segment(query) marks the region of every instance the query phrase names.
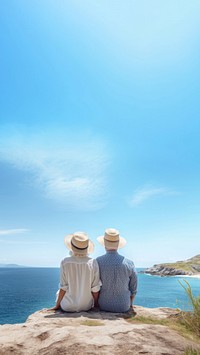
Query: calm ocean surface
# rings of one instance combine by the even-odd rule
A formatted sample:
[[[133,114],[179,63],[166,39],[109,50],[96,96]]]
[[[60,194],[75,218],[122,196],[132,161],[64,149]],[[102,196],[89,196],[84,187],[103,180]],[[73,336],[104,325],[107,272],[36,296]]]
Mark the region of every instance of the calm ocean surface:
[[[30,314],[43,308],[48,308],[54,306],[55,296],[59,286],[59,268],[0,268],[0,324],[10,323],[11,324],[24,322]],[[188,301],[184,291],[178,281],[179,279],[183,280],[183,278],[173,277],[162,277],[139,274],[139,280],[138,293],[135,299],[135,304],[151,308],[156,307],[167,307],[184,309],[188,308]],[[200,279],[186,278],[192,287],[193,293],[196,297],[200,292]]]

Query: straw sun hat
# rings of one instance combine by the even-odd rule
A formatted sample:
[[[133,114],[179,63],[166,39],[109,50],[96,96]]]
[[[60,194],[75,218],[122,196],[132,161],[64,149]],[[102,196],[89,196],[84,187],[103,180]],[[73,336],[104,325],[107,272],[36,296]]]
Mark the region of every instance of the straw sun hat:
[[[66,246],[69,250],[79,254],[81,255],[85,255],[90,254],[94,251],[94,246],[93,242],[89,239],[86,233],[82,232],[75,232],[75,233],[65,236],[64,241],[64,242]]]
[[[126,240],[122,237],[120,236],[119,231],[113,228],[109,228],[105,230],[104,236],[99,236],[97,239],[99,243],[107,249],[110,250],[117,250],[118,248],[122,248],[125,246],[126,242]]]

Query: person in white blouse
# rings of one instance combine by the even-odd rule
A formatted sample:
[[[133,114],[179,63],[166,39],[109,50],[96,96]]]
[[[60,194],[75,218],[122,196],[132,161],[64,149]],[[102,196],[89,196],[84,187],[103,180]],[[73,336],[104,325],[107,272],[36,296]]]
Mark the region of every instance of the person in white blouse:
[[[56,310],[60,308],[64,311],[71,312],[75,312],[86,311],[97,305],[99,292],[101,284],[98,264],[96,260],[89,257],[88,254],[92,253],[94,249],[94,245],[85,232],[76,232],[73,234],[67,235],[64,240],[65,244],[70,251],[71,256],[67,257],[62,260],[60,267],[60,289],[57,295],[56,305],[51,309]]]

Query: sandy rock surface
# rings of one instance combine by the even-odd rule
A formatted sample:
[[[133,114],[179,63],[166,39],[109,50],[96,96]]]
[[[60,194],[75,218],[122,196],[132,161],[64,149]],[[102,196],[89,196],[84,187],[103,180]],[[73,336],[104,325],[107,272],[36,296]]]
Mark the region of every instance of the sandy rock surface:
[[[0,355],[21,354],[30,355],[48,355],[65,354],[69,355],[100,354],[128,354],[175,355],[184,354],[184,349],[188,346],[194,345],[191,341],[184,338],[177,333],[164,326],[148,324],[132,324],[125,319],[124,315],[102,312],[82,312],[77,314],[42,310],[31,315],[25,323],[12,325],[4,325],[0,326]],[[136,316],[148,316],[161,319],[176,314],[178,311],[167,308],[161,308],[151,309],[135,306]]]

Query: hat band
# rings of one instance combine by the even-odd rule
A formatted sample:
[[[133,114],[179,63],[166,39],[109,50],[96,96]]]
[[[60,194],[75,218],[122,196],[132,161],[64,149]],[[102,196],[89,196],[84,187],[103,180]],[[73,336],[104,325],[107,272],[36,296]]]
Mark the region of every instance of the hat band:
[[[72,241],[71,240],[71,245],[77,249],[80,250],[85,250],[89,247],[87,246],[83,248],[80,248],[74,245]]]
[[[106,239],[104,236],[104,240],[111,243],[115,243],[119,242],[119,239],[114,241],[112,240],[113,241]]]

